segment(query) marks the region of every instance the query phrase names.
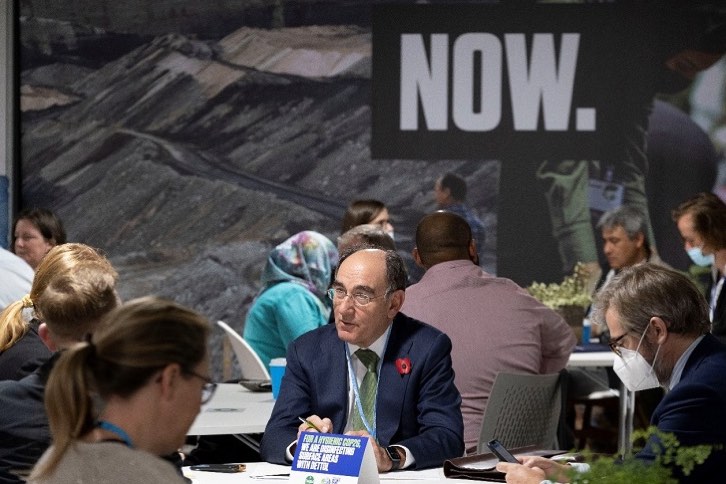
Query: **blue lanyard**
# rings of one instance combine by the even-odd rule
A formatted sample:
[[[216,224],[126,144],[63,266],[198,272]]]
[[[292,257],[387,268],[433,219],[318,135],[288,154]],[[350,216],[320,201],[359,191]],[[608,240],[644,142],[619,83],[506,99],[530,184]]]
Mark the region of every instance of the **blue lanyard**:
[[[355,372],[352,364],[350,352],[347,344],[345,344],[346,360],[347,358],[349,377],[354,394],[354,400],[364,425],[369,434],[377,441],[376,434],[377,406],[377,392],[376,395],[376,402],[373,409],[373,426],[368,422],[364,413],[361,402],[359,388]],[[380,379],[380,369],[377,374],[376,390]]]
[[[133,448],[133,444],[131,439],[127,433],[122,429],[114,424],[103,420],[99,420],[96,425],[100,428],[104,430],[108,431],[114,434],[120,438],[129,448]]]

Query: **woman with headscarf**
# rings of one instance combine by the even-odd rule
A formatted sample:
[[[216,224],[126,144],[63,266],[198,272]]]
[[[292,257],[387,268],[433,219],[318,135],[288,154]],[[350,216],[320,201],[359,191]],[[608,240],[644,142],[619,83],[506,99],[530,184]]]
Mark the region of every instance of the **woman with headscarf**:
[[[270,253],[261,277],[262,288],[249,310],[246,318],[243,336],[258,354],[264,364],[269,365],[271,359],[285,356],[288,344],[299,336],[327,323],[331,305],[326,295],[338,256],[338,252],[333,243],[326,237],[314,231],[304,231],[294,235],[277,246]]]

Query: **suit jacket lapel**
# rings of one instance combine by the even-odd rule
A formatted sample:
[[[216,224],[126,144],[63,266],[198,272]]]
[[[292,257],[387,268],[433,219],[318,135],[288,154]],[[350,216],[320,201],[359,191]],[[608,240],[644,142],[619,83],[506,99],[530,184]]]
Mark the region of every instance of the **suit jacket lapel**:
[[[339,339],[336,331],[326,333],[328,337],[321,341],[321,347],[328,345],[335,349],[327,353],[330,357],[316,359],[314,363],[315,370],[313,373],[320,383],[317,387],[319,391],[318,398],[322,408],[332,408],[336,410],[328,416],[333,420],[334,433],[343,433],[347,422],[348,394],[348,378],[347,363],[344,346],[344,342]],[[340,402],[345,402],[342,406]]]
[[[379,391],[377,395],[377,422],[378,442],[389,443],[397,431],[399,426],[407,386],[411,375],[400,375],[396,366],[396,359],[408,357],[412,359],[409,353],[411,348],[412,342],[405,333],[400,322],[397,324],[395,318],[386,348],[379,381],[379,388],[385,389],[383,392]]]

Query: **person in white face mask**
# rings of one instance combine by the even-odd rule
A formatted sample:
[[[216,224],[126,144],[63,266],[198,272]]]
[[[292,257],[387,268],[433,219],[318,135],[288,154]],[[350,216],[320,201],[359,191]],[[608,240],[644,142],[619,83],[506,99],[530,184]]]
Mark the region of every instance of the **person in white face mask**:
[[[654,366],[658,356],[659,346],[653,359],[653,363],[649,363],[646,359],[638,350],[641,346],[650,326],[648,326],[640,340],[637,348],[633,350],[624,347],[620,347],[612,338],[610,342],[610,347],[620,358],[615,360],[613,369],[617,375],[627,388],[632,391],[638,391],[651,389],[659,386],[659,381],[655,373]],[[618,338],[624,338],[628,334],[624,334]]]
[[[684,241],[684,248],[695,265],[705,267],[711,266],[711,277],[707,285],[705,294],[709,303],[709,319],[712,323],[711,330],[722,342],[726,343],[726,293],[723,289],[726,272],[726,205],[716,194],[703,192],[696,195],[681,203],[673,212],[673,218]]]
[[[679,474],[679,468],[674,468],[674,477],[681,483],[700,483],[723,482],[722,462],[726,456],[726,386],[723,379],[726,374],[726,347],[709,333],[708,308],[706,300],[689,278],[682,273],[649,264],[640,264],[624,269],[596,295],[593,315],[594,321],[606,323],[611,335],[610,347],[617,355],[615,371],[629,389],[636,391],[659,386],[666,388],[666,394],[653,413],[650,423],[663,432],[673,433],[682,446],[711,445],[713,450],[704,463],[696,466],[688,476]],[[500,463],[496,469],[508,473],[507,482],[536,482],[527,478],[558,478],[567,475],[566,467],[540,457],[522,457],[523,465]],[[654,461],[659,443],[654,437],[635,457],[647,461]]]

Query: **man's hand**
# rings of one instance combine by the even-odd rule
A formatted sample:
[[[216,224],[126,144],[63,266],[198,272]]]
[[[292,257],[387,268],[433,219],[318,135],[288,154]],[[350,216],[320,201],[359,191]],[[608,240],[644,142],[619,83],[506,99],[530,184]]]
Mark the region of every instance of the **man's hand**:
[[[537,484],[546,478],[558,482],[569,482],[572,467],[565,464],[561,464],[547,458],[536,456],[521,456],[517,458],[522,462],[522,465],[499,462],[496,467],[500,472],[507,473],[507,482],[526,484],[530,482]],[[512,473],[511,481],[508,473]]]
[[[388,454],[385,448],[379,446],[376,441],[372,438],[368,432],[364,431],[350,431],[345,433],[348,435],[363,437],[368,437],[373,450],[379,472],[388,472],[393,470],[393,463]]]
[[[520,464],[500,462],[496,466],[497,470],[506,474],[506,482],[512,484],[538,484],[546,478],[545,472],[542,469],[535,467],[530,468]]]
[[[300,424],[298,428],[298,438],[299,440],[300,433],[306,431],[311,432],[315,432],[319,431],[322,433],[328,433],[332,432],[333,427],[332,422],[329,418],[321,418],[316,415],[312,415],[304,419],[307,421]]]
[[[573,469],[572,467],[566,464],[562,464],[550,459],[538,456],[522,456],[520,460],[521,460],[524,466],[532,468],[537,468],[544,471],[548,479],[559,482],[569,482],[571,473]]]

